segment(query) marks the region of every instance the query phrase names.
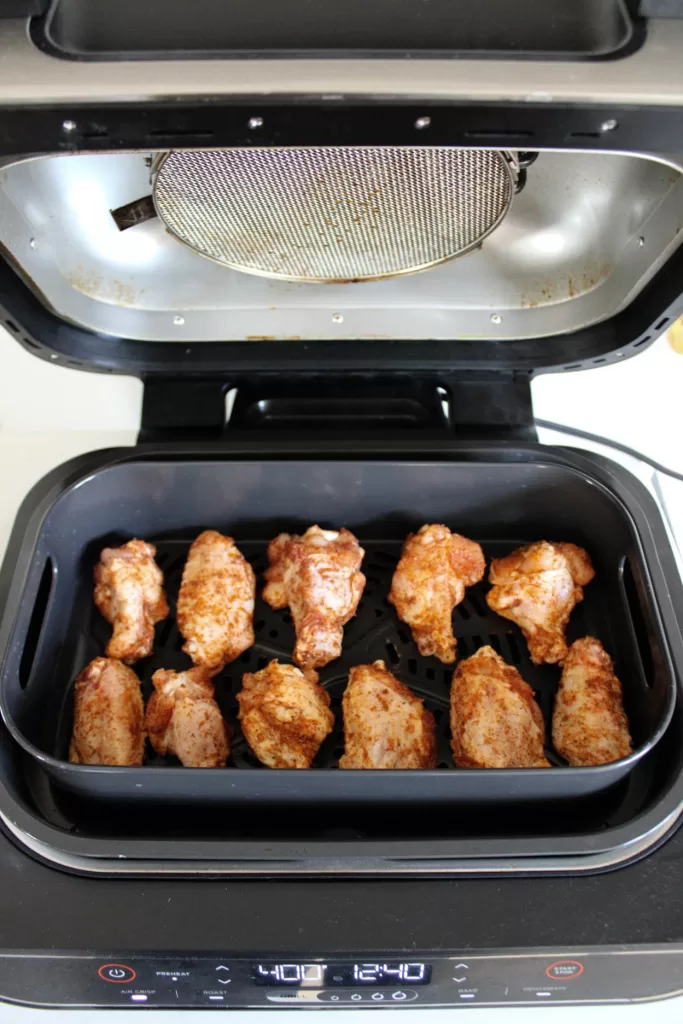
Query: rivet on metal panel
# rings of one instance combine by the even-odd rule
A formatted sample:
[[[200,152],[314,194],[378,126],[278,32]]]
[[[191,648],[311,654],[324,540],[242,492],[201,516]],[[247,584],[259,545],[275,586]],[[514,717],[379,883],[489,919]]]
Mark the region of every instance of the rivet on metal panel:
[[[335,323],[342,323],[344,319],[343,315],[339,314],[334,314],[332,317],[332,321]]]
[[[76,122],[70,119],[62,121],[62,128],[64,132],[68,133],[72,133],[77,128]]]
[[[638,239],[638,247],[644,247],[645,245],[645,238],[641,235]]]
[[[419,130],[429,127],[431,124],[431,117],[427,116],[422,116],[417,118],[415,122],[415,128]]]
[[[614,130],[618,127],[618,121],[615,119],[606,119],[601,125],[601,132],[610,132]]]
[[[491,322],[494,324],[500,324],[502,321],[502,316],[499,314],[492,314],[490,318]]]
[[[29,241],[29,247],[34,250],[37,246],[37,242],[35,238],[31,238]]]
[[[264,122],[263,118],[259,116],[256,116],[249,119],[248,124],[249,129],[257,129],[263,126]]]
[[[180,315],[175,315],[173,319],[173,324],[177,326],[181,326],[185,324],[185,318]]]

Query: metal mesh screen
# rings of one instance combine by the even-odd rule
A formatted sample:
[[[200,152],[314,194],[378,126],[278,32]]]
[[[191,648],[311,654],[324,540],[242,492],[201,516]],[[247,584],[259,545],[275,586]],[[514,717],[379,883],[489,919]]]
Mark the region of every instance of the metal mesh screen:
[[[157,212],[173,235],[200,253],[233,268],[255,274],[300,281],[349,281],[389,277],[421,270],[453,258],[474,247],[501,222],[510,205],[516,180],[509,160],[501,152],[444,148],[271,148],[172,153],[162,160],[153,185]]]

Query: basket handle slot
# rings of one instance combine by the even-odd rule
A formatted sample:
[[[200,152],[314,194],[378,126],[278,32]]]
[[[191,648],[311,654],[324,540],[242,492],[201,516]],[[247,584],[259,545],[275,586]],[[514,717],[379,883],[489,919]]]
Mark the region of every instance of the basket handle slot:
[[[47,611],[52,593],[55,576],[55,569],[52,560],[49,556],[46,560],[36,592],[34,603],[25,637],[25,641],[18,672],[20,685],[24,690],[30,681],[33,668],[39,648]]]
[[[635,643],[645,684],[650,688],[654,687],[655,675],[655,666],[652,654],[652,631],[643,612],[643,602],[640,591],[641,587],[636,578],[630,557],[626,556],[622,562],[620,570],[620,579],[622,592],[624,596],[627,613]]]

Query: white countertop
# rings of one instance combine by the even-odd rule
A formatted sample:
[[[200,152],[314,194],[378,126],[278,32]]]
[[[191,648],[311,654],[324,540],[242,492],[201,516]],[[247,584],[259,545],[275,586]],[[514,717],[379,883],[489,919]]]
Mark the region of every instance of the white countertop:
[[[48,471],[72,456],[96,449],[134,444],[140,415],[142,385],[132,378],[89,374],[50,365],[30,355],[0,329],[0,554],[4,549],[17,509],[29,488]],[[618,440],[678,471],[683,473],[683,361],[662,338],[647,351],[621,364],[579,373],[540,376],[532,386],[537,417],[570,425]],[[678,1023],[683,1014],[683,998],[639,1005],[581,1008],[581,1024],[645,1024],[654,1017],[659,1024]],[[457,1020],[463,1024],[563,1024],[576,1020],[577,1007],[545,1007],[514,1009],[458,1009]],[[70,1024],[81,1020],[90,1024],[131,1024],[131,1011],[43,1011],[0,1004],[0,1021],[10,1024]],[[664,497],[670,523],[683,550],[683,484],[655,473],[643,464],[603,448],[603,454],[618,460]],[[316,1022],[325,1014],[337,1024],[378,1024],[377,1011],[316,1011]],[[206,1012],[147,1010],[144,1019],[206,1024]],[[419,1024],[425,1022],[425,1011],[403,1009],[381,1012],[380,1020]],[[236,1024],[272,1024],[272,1012],[230,1012],[230,1020]],[[541,441],[590,447],[583,442],[540,431]],[[453,1022],[453,1011],[432,1010],[428,1024]],[[303,1021],[307,1012],[288,1010],[287,1021]]]

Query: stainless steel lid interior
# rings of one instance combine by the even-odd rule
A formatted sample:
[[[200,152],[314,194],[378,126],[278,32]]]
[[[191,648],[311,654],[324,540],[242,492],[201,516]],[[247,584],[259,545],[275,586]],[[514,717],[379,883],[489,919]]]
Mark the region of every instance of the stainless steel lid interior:
[[[610,318],[636,298],[680,244],[683,203],[683,159],[590,152],[539,152],[517,194],[519,156],[499,149],[396,147],[291,147],[88,153],[18,159],[0,170],[0,241],[27,283],[58,315],[99,335],[155,342],[397,339],[471,339],[501,341],[562,335]],[[149,216],[123,228],[112,214],[142,200]]]

